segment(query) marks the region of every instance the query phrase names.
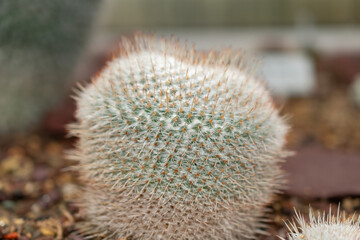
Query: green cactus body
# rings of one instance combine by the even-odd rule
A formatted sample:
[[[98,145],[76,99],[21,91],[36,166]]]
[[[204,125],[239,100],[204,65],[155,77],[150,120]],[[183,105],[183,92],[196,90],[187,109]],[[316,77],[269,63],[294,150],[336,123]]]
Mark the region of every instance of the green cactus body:
[[[78,107],[77,115],[78,123],[71,125],[71,132],[80,138],[77,149],[72,157],[80,161],[78,169],[85,186],[80,202],[88,216],[81,229],[88,234],[98,235],[102,233],[109,239],[130,236],[136,239],[251,239],[258,230],[264,209],[281,185],[282,175],[278,163],[284,155],[283,146],[287,127],[275,108],[268,93],[260,82],[250,76],[241,54],[228,51],[204,54],[182,47],[172,41],[158,42],[150,37],[138,36],[132,41],[124,39],[121,43],[121,55],[111,61],[89,86],[81,90],[77,97]]]
[[[291,232],[288,235],[288,240],[360,240],[360,217],[356,218],[354,214],[352,217],[344,215],[346,213],[341,213],[339,209],[336,215],[332,215],[331,208],[328,215],[324,213],[315,215],[313,210],[310,208],[309,221],[310,222],[306,222],[303,216],[296,212],[296,223],[291,223],[287,226]],[[280,239],[285,240],[284,237]]]

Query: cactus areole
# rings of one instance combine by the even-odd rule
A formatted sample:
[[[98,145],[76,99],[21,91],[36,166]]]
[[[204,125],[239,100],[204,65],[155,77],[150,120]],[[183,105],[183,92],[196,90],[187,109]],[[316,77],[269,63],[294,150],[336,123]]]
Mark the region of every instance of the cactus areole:
[[[241,53],[228,50],[218,52],[200,53],[171,39],[159,41],[154,37],[139,34],[132,39],[123,39],[120,43],[120,52],[88,86],[79,90],[77,97],[77,123],[70,126],[71,132],[79,138],[78,147],[71,157],[79,161],[78,170],[84,186],[79,203],[88,218],[79,227],[85,234],[110,239],[129,237],[136,239],[252,239],[260,230],[264,207],[281,187],[282,175],[279,164],[285,153],[283,149],[287,127],[274,105],[262,82],[253,75],[254,67]]]

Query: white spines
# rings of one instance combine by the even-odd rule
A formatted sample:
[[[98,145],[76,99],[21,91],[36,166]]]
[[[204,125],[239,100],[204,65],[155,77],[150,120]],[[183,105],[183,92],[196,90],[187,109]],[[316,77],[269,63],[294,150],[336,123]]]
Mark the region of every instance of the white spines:
[[[242,59],[243,55],[228,51],[205,54],[189,50],[172,41],[158,42],[150,37],[138,36],[131,40],[124,39],[121,43],[120,55],[112,60],[88,87],[80,91],[77,98],[78,104],[77,123],[71,126],[72,133],[80,138],[76,152],[72,157],[79,160],[78,170],[85,185],[85,190],[80,202],[88,217],[82,228],[88,234],[102,234],[109,239],[130,236],[137,239],[252,239],[259,228],[259,221],[266,205],[281,187],[282,174],[278,165],[285,153],[283,149],[287,127],[261,82],[255,79]]]
[[[296,222],[288,224],[289,231],[291,231],[288,235],[288,240],[360,240],[360,218],[356,218],[355,215],[351,216],[347,216],[338,209],[337,214],[332,216],[331,208],[328,215],[324,214],[326,213],[315,215],[312,209],[310,209],[309,222],[307,222],[297,211],[296,216]]]

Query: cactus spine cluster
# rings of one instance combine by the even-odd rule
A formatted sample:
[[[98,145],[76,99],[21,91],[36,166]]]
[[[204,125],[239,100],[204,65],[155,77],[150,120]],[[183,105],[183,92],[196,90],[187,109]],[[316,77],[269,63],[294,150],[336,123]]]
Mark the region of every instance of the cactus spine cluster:
[[[77,96],[78,109],[76,114],[78,122],[70,126],[71,133],[79,137],[78,147],[71,157],[79,161],[77,169],[84,184],[79,204],[88,217],[79,227],[85,234],[110,239],[129,237],[136,239],[253,239],[260,229],[265,206],[282,186],[282,174],[279,163],[286,153],[283,149],[287,127],[280,116],[263,84],[252,75],[252,64],[247,64],[240,52],[227,51],[200,53],[174,40],[158,41],[153,37],[139,34],[133,39],[123,39],[120,43],[120,54],[111,61],[89,86],[80,90]]]
[[[312,209],[310,209],[309,222],[306,221],[303,216],[296,212],[296,222],[288,224],[288,228],[290,232],[291,231],[288,235],[288,240],[360,240],[360,217],[356,218],[355,215],[351,216],[347,216],[338,209],[337,214],[333,215],[330,208],[329,215],[317,213],[317,217]],[[280,238],[284,240],[284,238]]]

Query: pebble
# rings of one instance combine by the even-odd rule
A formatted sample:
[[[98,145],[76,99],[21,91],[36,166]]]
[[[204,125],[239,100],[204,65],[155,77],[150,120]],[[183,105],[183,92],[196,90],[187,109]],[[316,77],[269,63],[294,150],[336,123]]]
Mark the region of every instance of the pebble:
[[[345,198],[342,203],[342,207],[348,212],[351,212],[353,209],[353,203],[351,198]]]
[[[40,166],[36,166],[32,174],[32,178],[33,180],[41,182],[45,180],[49,177],[49,171],[50,171],[48,167],[39,165]]]
[[[47,236],[55,236],[55,232],[54,232],[50,229],[45,227],[41,227],[43,228],[40,228],[40,231],[42,235]]]
[[[19,225],[23,225],[24,224],[24,220],[21,218],[16,218],[13,220],[14,224]]]
[[[1,204],[4,208],[9,210],[13,210],[16,206],[15,202],[8,200],[2,201],[2,204]]]
[[[18,239],[19,235],[17,232],[12,232],[7,234],[6,234],[2,237],[5,239]]]
[[[61,195],[57,189],[54,189],[48,194],[43,195],[39,201],[37,202],[39,206],[43,209],[44,209],[50,206],[60,200],[61,196]]]
[[[6,227],[4,226],[9,225],[9,220],[5,217],[0,217],[0,229]]]

